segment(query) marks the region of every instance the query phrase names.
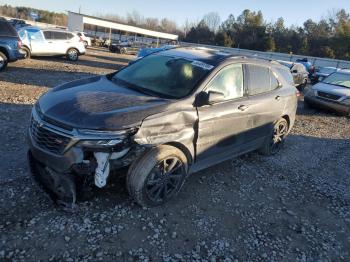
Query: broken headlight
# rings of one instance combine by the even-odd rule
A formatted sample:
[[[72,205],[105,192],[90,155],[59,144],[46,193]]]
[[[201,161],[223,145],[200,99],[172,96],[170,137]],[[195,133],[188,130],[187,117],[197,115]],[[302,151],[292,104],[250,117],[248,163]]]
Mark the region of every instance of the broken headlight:
[[[113,131],[88,130],[84,129],[79,129],[81,130],[78,130],[80,137],[80,141],[78,142],[78,146],[80,146],[90,148],[102,148],[120,146],[125,143],[128,137],[134,132],[133,130]]]

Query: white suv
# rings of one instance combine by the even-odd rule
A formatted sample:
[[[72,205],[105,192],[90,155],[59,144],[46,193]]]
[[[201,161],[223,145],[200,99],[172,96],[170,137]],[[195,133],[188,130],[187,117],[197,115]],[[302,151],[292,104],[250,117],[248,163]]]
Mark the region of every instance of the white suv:
[[[85,54],[85,48],[84,43],[80,37],[75,33],[64,30],[52,29],[46,29],[42,30],[36,27],[25,27],[19,29],[18,33],[23,43],[21,51],[24,53],[26,58],[30,58],[32,56],[52,56],[65,55],[68,60],[74,61],[78,60],[79,55]]]

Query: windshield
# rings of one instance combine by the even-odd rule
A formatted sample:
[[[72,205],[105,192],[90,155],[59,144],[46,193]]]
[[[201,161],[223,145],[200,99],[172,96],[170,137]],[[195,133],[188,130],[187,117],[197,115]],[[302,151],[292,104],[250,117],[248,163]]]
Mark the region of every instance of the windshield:
[[[350,74],[340,73],[334,73],[332,74],[323,80],[324,83],[340,86],[348,88],[350,88]]]
[[[207,75],[214,66],[198,61],[194,61],[179,57],[175,57],[160,55],[151,55],[140,60],[117,73],[113,76],[113,80],[124,82],[128,86],[146,94],[152,94],[160,97],[171,98],[181,98],[189,95],[194,88],[203,77]]]

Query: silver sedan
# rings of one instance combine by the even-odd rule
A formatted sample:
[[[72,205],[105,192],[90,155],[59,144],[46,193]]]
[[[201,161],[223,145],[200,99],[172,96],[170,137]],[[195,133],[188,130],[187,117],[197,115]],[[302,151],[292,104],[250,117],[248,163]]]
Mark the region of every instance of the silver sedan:
[[[321,82],[315,85],[306,93],[304,102],[306,106],[330,109],[350,116],[350,70],[341,70],[334,73],[327,77]]]

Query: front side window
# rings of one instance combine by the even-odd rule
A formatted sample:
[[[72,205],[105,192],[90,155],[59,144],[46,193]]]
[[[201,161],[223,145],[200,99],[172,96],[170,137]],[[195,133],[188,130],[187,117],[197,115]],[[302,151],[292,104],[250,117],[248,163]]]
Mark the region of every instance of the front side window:
[[[181,98],[189,95],[196,86],[211,70],[213,66],[205,63],[184,58],[162,55],[151,55],[146,57],[118,72],[113,76],[112,80],[131,88],[152,95],[169,98]]]
[[[228,100],[242,97],[244,92],[243,89],[243,73],[242,64],[234,64],[225,67],[219,72],[209,84],[207,88],[207,92],[211,91],[223,93],[226,100]]]
[[[271,81],[270,73],[270,69],[267,67],[262,66],[258,65],[248,65],[249,84],[248,89],[249,95],[254,95],[267,92],[271,90],[271,85],[270,81]]]

